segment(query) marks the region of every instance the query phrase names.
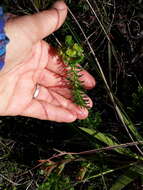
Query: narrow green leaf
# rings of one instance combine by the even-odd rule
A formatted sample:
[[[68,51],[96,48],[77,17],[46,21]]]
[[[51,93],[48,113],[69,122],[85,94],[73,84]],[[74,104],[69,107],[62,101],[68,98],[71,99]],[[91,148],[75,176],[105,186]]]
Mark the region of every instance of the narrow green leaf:
[[[122,105],[120,101],[116,98],[116,101],[119,107],[118,108],[118,114],[120,117],[121,119],[122,117],[123,121],[125,124],[136,138],[138,141],[142,141],[143,139],[143,138],[139,133],[137,129],[127,114]]]
[[[116,182],[114,184],[110,189],[111,190],[121,190],[134,180],[138,177],[137,173],[132,171],[130,167],[125,174],[124,174],[118,178]]]
[[[139,176],[141,176],[139,175],[143,176],[143,165],[139,164],[136,164],[134,165],[128,169],[125,173],[126,174],[124,174],[117,179],[117,180],[114,184],[110,189],[111,190],[121,190],[125,187],[135,179]]]
[[[120,145],[114,141],[109,137],[105,134],[100,132],[95,131],[97,130],[81,127],[80,128],[81,130],[89,134],[90,135],[91,135],[95,138],[104,143],[110,146],[113,146]],[[121,148],[115,148],[114,150],[119,153],[125,155],[129,155],[127,156],[133,157],[137,159],[139,159],[139,157],[134,153],[127,148],[119,147]]]
[[[143,176],[143,165],[141,164],[137,164],[132,167],[131,168],[132,171],[137,173],[142,176]]]

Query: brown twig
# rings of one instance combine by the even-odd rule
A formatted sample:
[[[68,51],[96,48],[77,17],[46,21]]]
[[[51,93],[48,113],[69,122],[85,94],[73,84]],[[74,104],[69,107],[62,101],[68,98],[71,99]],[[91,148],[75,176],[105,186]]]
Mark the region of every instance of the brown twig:
[[[65,155],[72,155],[70,156],[75,155],[82,155],[91,154],[98,153],[104,151],[113,150],[119,148],[125,148],[131,146],[140,145],[138,144],[143,144],[143,141],[134,141],[136,142],[131,142],[118,145],[109,146],[97,149],[95,149],[79,152],[70,152],[60,151],[56,149],[53,149],[58,152],[60,153],[58,154],[56,154],[51,157],[48,159],[44,160],[40,160],[40,161],[42,164],[46,162],[51,162],[51,160],[57,158],[61,157]]]

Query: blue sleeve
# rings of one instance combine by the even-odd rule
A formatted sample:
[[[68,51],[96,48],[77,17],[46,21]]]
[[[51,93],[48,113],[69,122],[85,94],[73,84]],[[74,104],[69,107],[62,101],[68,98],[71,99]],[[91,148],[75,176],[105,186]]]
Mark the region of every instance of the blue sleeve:
[[[0,7],[0,71],[3,67],[5,62],[6,46],[9,41],[9,40],[6,35],[4,29],[6,21],[6,16],[4,14],[2,7]]]

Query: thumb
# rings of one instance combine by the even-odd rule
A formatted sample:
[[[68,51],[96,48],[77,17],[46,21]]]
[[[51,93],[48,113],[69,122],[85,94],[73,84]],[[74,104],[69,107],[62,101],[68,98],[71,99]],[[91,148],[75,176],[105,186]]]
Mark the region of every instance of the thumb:
[[[15,17],[11,22],[12,26],[14,26],[14,30],[15,30],[15,26],[18,31],[15,32],[15,36],[16,34],[20,35],[20,34],[25,36],[25,40],[27,39],[31,41],[33,43],[35,43],[44,38],[50,34],[58,29],[63,23],[64,22],[67,15],[67,8],[66,4],[62,1],[57,1],[52,7],[51,9],[37,13],[32,15],[28,15],[20,17]]]

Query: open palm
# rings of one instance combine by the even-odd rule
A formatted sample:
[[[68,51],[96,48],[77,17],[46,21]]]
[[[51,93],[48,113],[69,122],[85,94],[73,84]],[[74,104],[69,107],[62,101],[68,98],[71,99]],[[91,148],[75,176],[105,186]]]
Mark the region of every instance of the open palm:
[[[11,19],[8,23],[6,27],[6,31],[10,39],[10,43],[8,49],[8,53],[6,59],[7,64],[0,76],[0,83],[2,84],[0,88],[1,94],[0,98],[1,102],[0,109],[0,115],[19,115],[33,117],[41,119],[46,119],[59,122],[71,122],[77,119],[82,119],[86,118],[88,114],[88,110],[82,109],[76,105],[72,101],[72,95],[67,83],[65,76],[65,67],[63,62],[61,61],[56,52],[49,44],[42,40],[42,39],[61,26],[66,16],[67,11],[66,6],[63,2],[58,2],[53,9],[38,14],[33,16],[26,16],[24,17]],[[86,81],[84,83],[86,88],[91,88],[94,86],[95,82],[92,76],[85,71],[83,71],[83,75],[82,80]],[[42,28],[42,32],[38,31],[37,23],[43,20],[45,16],[50,20],[52,19],[51,27],[49,22],[49,28],[45,28],[45,24]],[[57,10],[59,6],[63,6],[65,9]],[[32,27],[31,30],[27,30],[28,26]],[[89,98],[90,106],[92,106],[92,102]],[[17,32],[19,36],[17,40],[16,36]],[[25,27],[24,22],[27,26]]]

